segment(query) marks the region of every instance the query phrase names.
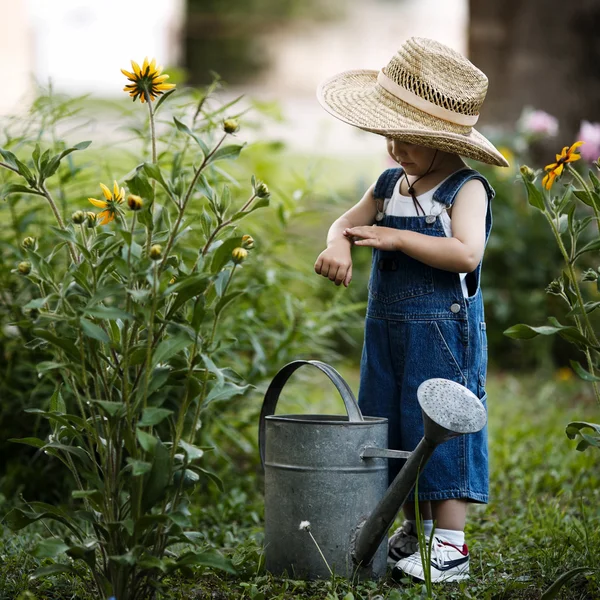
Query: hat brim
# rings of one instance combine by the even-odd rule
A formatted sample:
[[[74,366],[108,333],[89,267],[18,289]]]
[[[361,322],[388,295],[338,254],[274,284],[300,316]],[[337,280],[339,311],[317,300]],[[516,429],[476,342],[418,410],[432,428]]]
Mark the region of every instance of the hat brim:
[[[474,159],[485,163],[508,168],[509,163],[501,153],[480,133],[471,127],[455,124],[424,112],[399,99],[381,87],[377,82],[378,72],[373,70],[354,70],[338,74],[321,83],[317,91],[317,97],[321,105],[331,114],[344,122],[364,130],[384,136],[401,139],[411,143],[434,148]]]

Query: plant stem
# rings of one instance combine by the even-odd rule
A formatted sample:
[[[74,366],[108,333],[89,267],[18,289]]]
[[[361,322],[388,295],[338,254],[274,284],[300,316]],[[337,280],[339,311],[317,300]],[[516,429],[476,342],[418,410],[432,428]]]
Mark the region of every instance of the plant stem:
[[[574,168],[569,165],[567,165],[568,170],[573,176],[583,187],[590,200],[590,204],[594,212],[595,213],[598,231],[600,234],[600,213],[597,207],[590,189],[586,182],[578,172]]]
[[[67,230],[61,216],[55,203],[52,197],[43,183],[41,186],[42,193],[49,203],[57,221],[59,226],[62,230]],[[77,256],[72,244],[69,241],[68,246],[73,262],[77,264]]]
[[[160,270],[164,269],[170,251],[182,220],[186,208],[197,181],[201,173],[211,158],[221,145],[227,136],[229,134],[225,134],[212,150],[204,158],[201,164],[196,171],[192,180],[186,192],[184,199],[179,208],[179,213],[174,227],[169,238],[163,259],[160,264]]]
[[[559,232],[546,208],[543,212],[550,225],[569,273],[570,280],[574,287],[577,298],[577,302],[582,312],[582,317],[586,327],[582,327],[577,317],[575,320],[577,327],[585,337],[587,328],[593,344],[598,347],[598,341],[587,314],[579,285],[575,275],[572,262],[569,257]],[[594,366],[588,346],[584,350],[588,367],[591,374],[594,375]],[[600,405],[600,392],[597,382],[593,382],[593,387],[597,401]]]
[[[151,141],[152,163],[157,165],[156,133],[155,128],[154,110],[153,109],[152,100],[147,90],[144,95],[148,106],[151,135]],[[152,223],[147,227],[146,250],[146,254],[149,255],[150,250],[152,243]],[[150,205],[149,210],[151,218],[152,220],[154,199]],[[155,196],[155,182],[153,179],[152,182],[153,196]]]
[[[145,372],[143,403],[143,408],[147,408],[147,397],[151,368],[151,360],[153,344],[153,328],[156,309],[156,303],[158,275],[158,261],[154,261],[152,293],[152,301],[150,317],[147,328],[147,350]]]

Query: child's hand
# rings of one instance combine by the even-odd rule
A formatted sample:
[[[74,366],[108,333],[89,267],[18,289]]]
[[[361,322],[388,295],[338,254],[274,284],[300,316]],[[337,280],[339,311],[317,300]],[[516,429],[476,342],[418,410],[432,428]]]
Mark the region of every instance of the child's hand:
[[[398,250],[399,230],[393,228],[377,226],[358,226],[344,229],[343,234],[348,239],[354,239],[354,244],[358,246],[370,246],[385,251],[391,251]]]
[[[338,286],[342,283],[347,288],[352,278],[352,271],[351,248],[350,244],[343,239],[338,242],[332,244],[325,250],[318,257],[314,267],[316,273],[328,278]]]

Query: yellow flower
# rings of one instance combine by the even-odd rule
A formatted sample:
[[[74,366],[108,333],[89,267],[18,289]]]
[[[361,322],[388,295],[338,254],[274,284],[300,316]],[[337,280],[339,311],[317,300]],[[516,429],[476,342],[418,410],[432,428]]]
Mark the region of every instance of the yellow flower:
[[[135,102],[138,96],[142,104],[149,98],[153,101],[165,91],[175,88],[175,84],[164,83],[170,76],[166,74],[162,75],[162,67],[157,67],[155,58],[149,63],[146,57],[141,68],[134,60],[130,61],[134,72],[132,73],[121,68],[121,72],[132,82],[124,87],[124,91],[128,92]]]
[[[577,141],[570,148],[565,146],[560,154],[556,154],[556,162],[548,165],[544,168],[547,173],[542,180],[542,184],[545,189],[550,190],[556,178],[561,176],[564,168],[564,164],[575,161],[580,159],[582,157],[577,153],[577,149],[585,142],[581,141]]]
[[[124,188],[119,188],[117,181],[114,181],[113,193],[105,184],[99,183],[106,200],[99,200],[92,198],[87,199],[95,206],[104,210],[97,214],[100,219],[101,218],[100,224],[104,225],[112,221],[119,212],[119,205],[123,203],[125,192]]]
[[[571,368],[567,367],[562,367],[557,370],[555,375],[557,380],[562,381],[568,381],[572,379],[573,379],[573,371]]]

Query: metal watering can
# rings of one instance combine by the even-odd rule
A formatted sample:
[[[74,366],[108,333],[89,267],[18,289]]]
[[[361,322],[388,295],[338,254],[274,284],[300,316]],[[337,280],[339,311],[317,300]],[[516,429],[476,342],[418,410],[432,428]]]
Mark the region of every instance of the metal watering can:
[[[259,423],[259,443],[261,459],[265,472],[265,547],[266,569],[273,574],[305,579],[330,578],[329,566],[335,574],[349,578],[378,578],[384,576],[387,565],[387,546],[384,539],[397,514],[411,492],[419,474],[438,445],[456,436],[481,430],[486,424],[486,411],[479,399],[463,385],[444,379],[430,379],[421,384],[417,392],[424,419],[424,437],[412,453],[387,449],[388,431],[387,419],[362,415],[350,387],[334,368],[320,361],[297,360],[284,366],[273,379],[265,395]],[[345,405],[348,416],[319,415],[274,415],[278,398],[289,377],[302,365],[312,365],[327,375],[339,392]],[[406,463],[388,488],[388,458],[406,459]],[[307,532],[299,529],[301,521],[309,521],[313,535],[327,564]]]

